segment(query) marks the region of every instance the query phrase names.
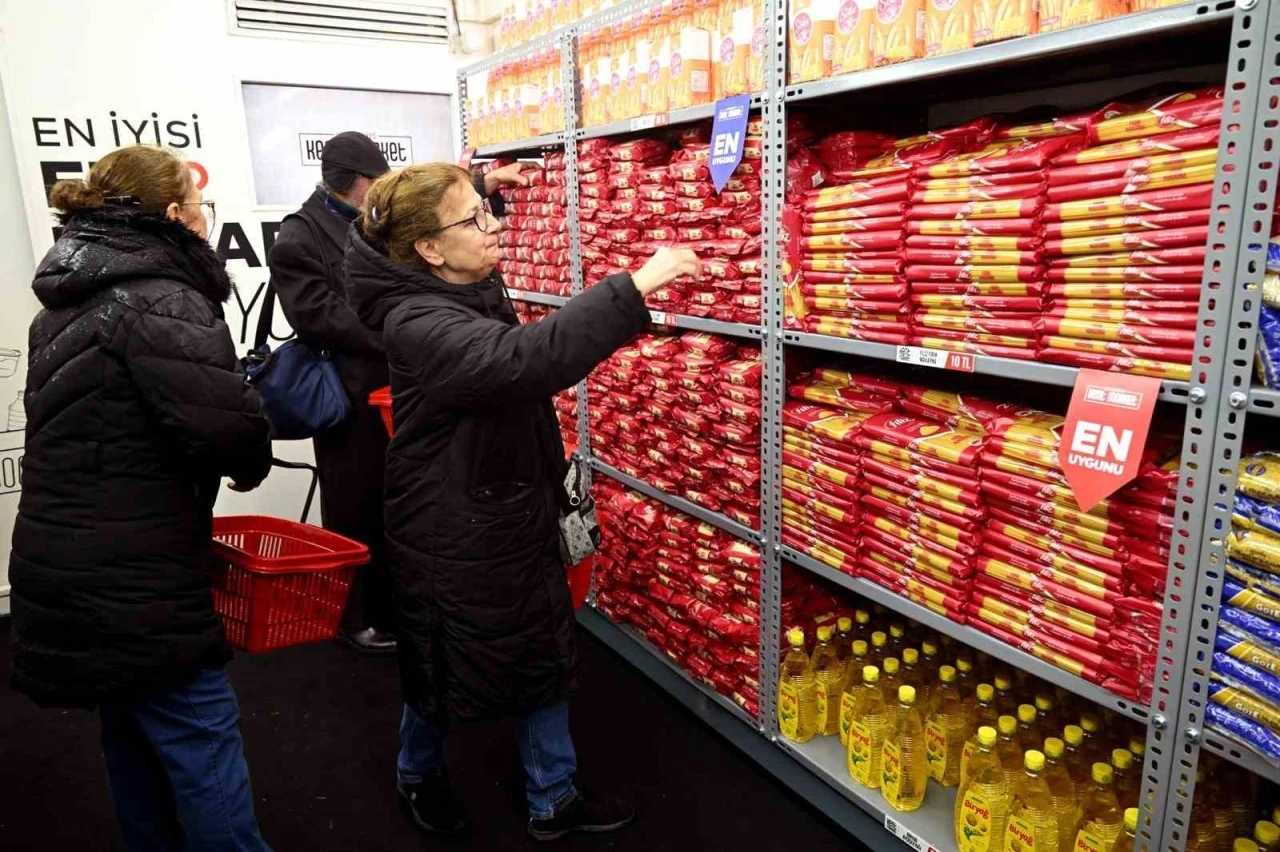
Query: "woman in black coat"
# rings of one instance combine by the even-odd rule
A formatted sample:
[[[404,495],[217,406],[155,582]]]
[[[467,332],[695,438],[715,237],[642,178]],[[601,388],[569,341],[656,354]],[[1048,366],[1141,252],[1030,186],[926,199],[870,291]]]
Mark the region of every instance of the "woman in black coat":
[[[429,163],[384,176],[371,187],[346,259],[348,298],[365,324],[382,335],[390,366],[396,432],[388,453],[385,512],[388,558],[396,587],[401,672],[406,704],[401,730],[400,793],[413,821],[426,831],[454,833],[466,826],[443,771],[442,731],[447,719],[520,716],[519,746],[528,777],[529,831],[536,839],[554,839],[573,831],[610,831],[630,821],[631,808],[603,798],[585,798],[574,786],[576,759],[569,734],[566,697],[576,684],[573,610],[558,549],[558,520],[566,461],[550,396],[576,383],[649,323],[643,298],[680,275],[697,274],[700,265],[691,251],[662,250],[638,273],[613,275],[535,325],[520,326],[496,272],[499,225],[462,168]]]
[[[269,428],[255,393],[246,386],[221,309],[232,289],[224,266],[207,243],[207,207],[187,165],[167,149],[137,146],[112,152],[94,164],[87,181],[63,181],[54,187],[50,202],[63,213],[64,231],[36,271],[33,288],[43,308],[30,327],[24,484],[12,547],[13,686],[42,705],[99,708],[111,791],[127,849],[266,850],[255,822],[234,694],[223,667],[230,655],[212,597],[212,512],[220,477],[230,477],[238,491],[256,487],[266,475],[271,461]]]

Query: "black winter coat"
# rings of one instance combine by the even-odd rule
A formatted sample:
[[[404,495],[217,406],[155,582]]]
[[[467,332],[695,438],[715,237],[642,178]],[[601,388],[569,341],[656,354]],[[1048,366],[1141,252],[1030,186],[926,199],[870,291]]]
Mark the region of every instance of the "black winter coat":
[[[14,638],[13,687],[45,705],[89,706],[149,689],[175,686],[228,659],[223,629],[212,603],[212,509],[221,475],[247,487],[260,483],[270,468],[269,428],[256,394],[245,385],[221,307],[232,287],[223,265],[205,241],[179,223],[136,212],[102,211],[75,216],[39,266],[32,287],[44,307],[29,329],[30,356],[25,397],[27,417],[24,482],[10,560]]]
[[[517,714],[558,701],[575,685],[574,615],[558,548],[559,497],[567,463],[550,399],[554,393],[571,386],[647,325],[649,313],[627,273],[607,279],[538,323],[520,326],[497,274],[474,285],[450,285],[421,268],[393,263],[354,232],[347,257],[347,294],[364,322],[382,335],[390,365],[396,431],[388,453],[385,511],[388,557],[396,588],[401,673],[406,700],[428,718],[483,718]]]

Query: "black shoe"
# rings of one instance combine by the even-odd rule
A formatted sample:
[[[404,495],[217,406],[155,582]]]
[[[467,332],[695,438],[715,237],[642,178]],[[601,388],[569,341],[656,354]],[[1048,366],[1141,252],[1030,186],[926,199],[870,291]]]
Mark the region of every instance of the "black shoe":
[[[340,629],[336,638],[337,642],[347,648],[366,655],[375,656],[386,656],[395,654],[397,650],[397,641],[394,635],[374,627],[359,629]]]
[[[424,777],[422,783],[410,785],[402,783],[398,784],[398,792],[401,804],[410,820],[422,831],[427,834],[453,837],[462,836],[470,827],[470,822],[461,805],[454,794],[446,774],[442,773]]]
[[[607,833],[619,830],[629,824],[635,817],[634,808],[619,800],[605,796],[587,796],[580,792],[571,800],[562,806],[551,819],[530,818],[527,831],[533,839],[541,842],[558,840],[572,833]]]

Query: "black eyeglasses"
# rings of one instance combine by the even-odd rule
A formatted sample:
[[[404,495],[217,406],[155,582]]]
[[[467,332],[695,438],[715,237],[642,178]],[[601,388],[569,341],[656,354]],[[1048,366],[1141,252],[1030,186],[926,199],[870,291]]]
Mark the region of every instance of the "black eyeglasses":
[[[489,229],[489,220],[492,213],[492,208],[489,199],[485,198],[482,202],[480,209],[472,216],[454,223],[441,227],[432,233],[439,233],[452,228],[468,224],[472,222],[481,233],[488,233]]]
[[[198,205],[205,214],[207,222],[207,228],[210,234],[214,232],[216,220],[216,205],[214,201],[205,200],[198,202],[180,202],[181,206],[185,206]]]

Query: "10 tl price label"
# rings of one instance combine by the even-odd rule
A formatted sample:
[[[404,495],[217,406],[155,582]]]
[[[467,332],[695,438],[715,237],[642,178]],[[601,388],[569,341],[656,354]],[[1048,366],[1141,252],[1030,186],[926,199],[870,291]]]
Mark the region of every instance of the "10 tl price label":
[[[975,358],[972,354],[957,353],[940,350],[909,346],[897,346],[896,351],[896,362],[901,363],[972,373],[975,371]]]

